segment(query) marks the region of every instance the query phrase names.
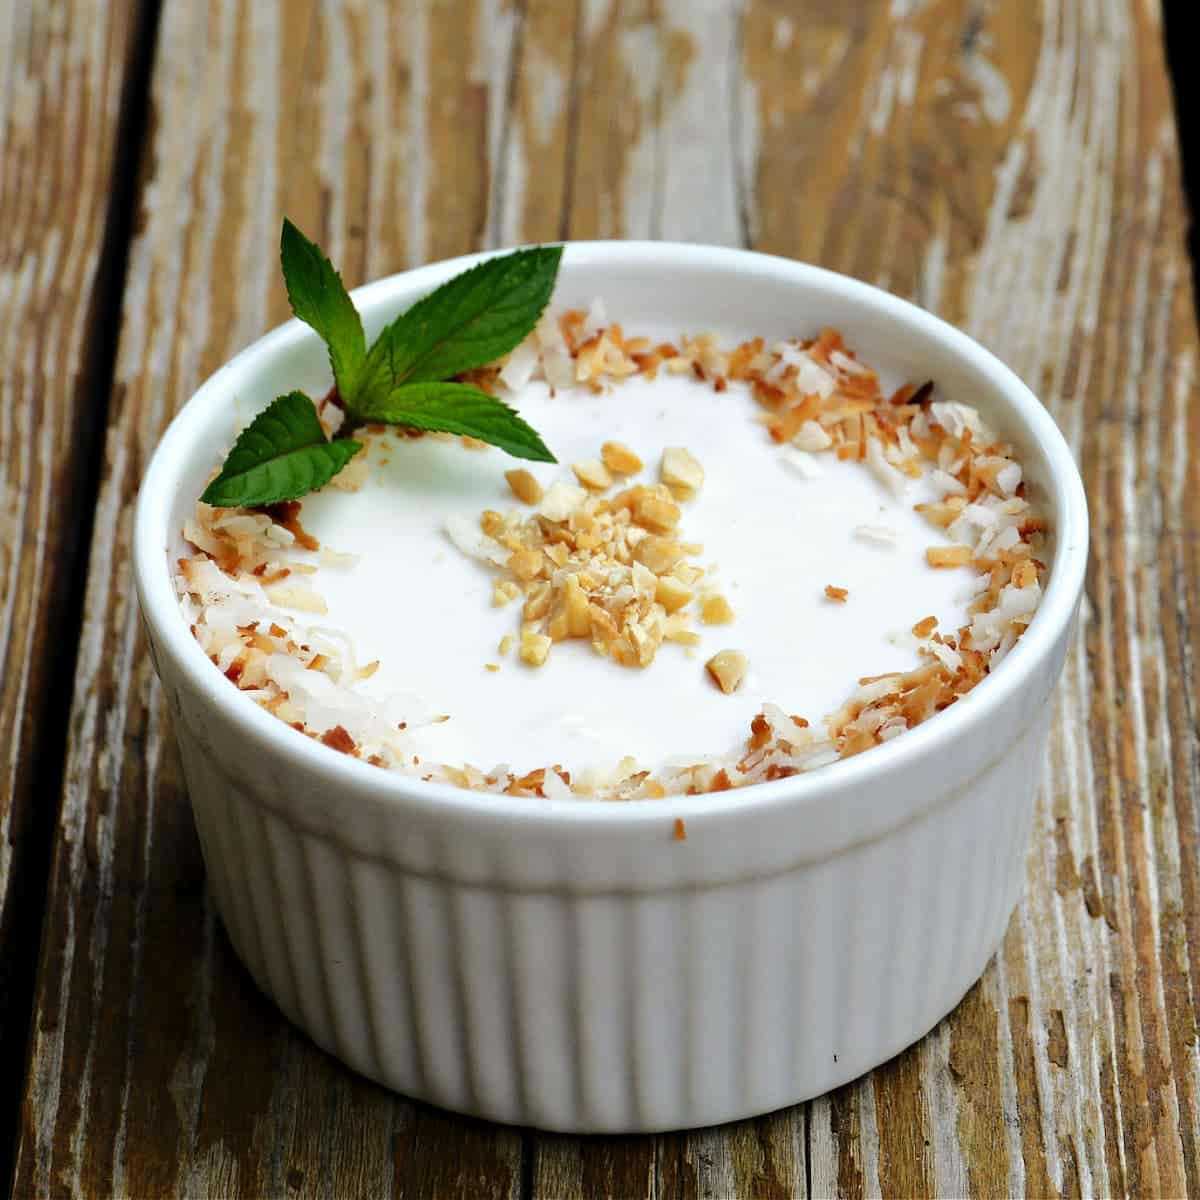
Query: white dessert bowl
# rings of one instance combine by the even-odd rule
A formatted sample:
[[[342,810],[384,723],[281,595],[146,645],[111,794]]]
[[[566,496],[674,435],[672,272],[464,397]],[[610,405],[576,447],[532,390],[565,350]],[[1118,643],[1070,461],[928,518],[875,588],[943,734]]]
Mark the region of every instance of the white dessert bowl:
[[[134,521],[134,571],[150,647],[169,706],[215,903],[241,961],[288,1018],[350,1067],[403,1094],[491,1120],[570,1132],[639,1132],[709,1125],[788,1106],[848,1082],[919,1039],[959,1003],[997,948],[1018,898],[1054,695],[1083,584],[1087,552],[1087,504],[1073,456],[1042,404],[1008,368],[961,332],[890,294],[818,268],[744,251],[672,243],[569,243],[554,303],[585,306],[598,295],[631,331],[641,319],[693,331],[733,327],[789,338],[835,325],[865,361],[907,378],[934,378],[943,395],[972,404],[1017,449],[1029,490],[1052,524],[1052,559],[1042,602],[1026,632],[994,672],[952,707],[883,746],[811,773],[723,793],[634,802],[532,799],[467,791],[384,772],[299,735],[230,685],[188,632],[172,582],[183,520],[245,415],[237,401],[329,386],[324,349],[312,331],[292,320],[245,350],[205,382],[170,425],[148,465]],[[471,256],[401,274],[355,292],[368,333],[477,258]]]

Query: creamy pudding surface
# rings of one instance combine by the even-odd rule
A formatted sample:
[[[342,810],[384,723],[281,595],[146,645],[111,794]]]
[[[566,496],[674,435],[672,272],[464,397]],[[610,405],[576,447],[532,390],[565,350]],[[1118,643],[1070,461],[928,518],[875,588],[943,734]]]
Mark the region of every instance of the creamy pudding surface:
[[[895,736],[967,694],[1015,642],[1037,605],[1044,574],[1041,522],[1025,500],[1020,468],[962,397],[942,397],[922,380],[879,379],[830,333],[780,344],[689,341],[670,328],[622,332],[594,313],[548,317],[502,369],[481,380],[540,432],[559,464],[524,463],[456,437],[370,430],[351,477],[304,498],[297,513],[202,509],[184,531],[198,553],[180,564],[180,603],[204,650],[240,688],[277,715],[338,750],[423,778],[522,794],[651,798],[671,792],[721,790],[821,767]],[[550,636],[561,591],[527,628],[541,648],[524,654],[522,610],[541,583],[514,577],[504,537],[533,524],[549,546],[573,520],[561,506],[617,504],[637,485],[658,489],[669,524],[634,526],[688,546],[683,568],[689,600],[674,619],[658,604],[649,623],[676,630],[630,666],[596,644],[602,635]],[[663,453],[681,447],[703,467],[703,482],[694,491],[662,487]],[[606,441],[629,448],[643,464],[635,473],[590,476]],[[745,657],[729,690],[707,663],[726,649]],[[525,504],[505,475],[526,469],[546,496]],[[567,574],[545,559],[542,580]]]
[[[558,644],[540,669],[496,651],[503,636],[519,634],[519,603],[492,608],[493,571],[458,551],[446,533],[447,518],[458,516],[477,525],[481,511],[520,508],[503,475],[516,464],[497,449],[464,452],[459,443],[386,434],[371,442],[369,478],[357,494],[328,490],[304,500],[303,525],[331,548],[359,557],[353,568],[322,570],[319,587],[329,606],[327,624],[352,633],[360,658],[382,664],[366,686],[372,694],[411,692],[431,714],[450,714],[450,720],[422,730],[420,751],[440,761],[511,765],[521,773],[556,761],[573,767],[602,767],[630,754],[645,768],[738,745],[765,700],[815,722],[842,703],[857,678],[920,664],[910,626],[932,613],[946,629],[960,625],[971,597],[966,573],[934,569],[924,561],[930,527],[911,505],[931,495],[917,486],[904,506],[858,463],[818,459],[809,479],[772,443],[743,388],[717,393],[693,377],[660,375],[656,380],[633,379],[603,395],[578,387],[551,397],[545,383],[529,382],[511,401],[544,438],[561,463],[527,467],[542,484],[576,483],[569,464],[598,457],[601,442],[612,437],[631,447],[647,465],[632,480],[656,482],[663,449],[686,446],[705,468],[705,483],[694,499],[681,504],[684,534],[704,547],[697,559],[736,615],[729,625],[694,624],[700,646],[664,645],[647,668],[620,667],[579,639]],[[750,664],[737,692],[724,696],[705,675],[704,663],[726,646],[742,650]],[[864,539],[861,526],[894,530],[895,546]],[[827,583],[849,589],[846,603],[833,603],[823,593]]]

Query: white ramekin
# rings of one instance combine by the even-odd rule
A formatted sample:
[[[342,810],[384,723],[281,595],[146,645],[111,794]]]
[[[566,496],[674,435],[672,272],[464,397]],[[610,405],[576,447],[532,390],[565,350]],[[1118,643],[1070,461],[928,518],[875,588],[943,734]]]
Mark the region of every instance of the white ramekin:
[[[718,1123],[795,1103],[853,1079],[916,1040],[959,1002],[998,945],[1022,886],[1024,857],[1053,698],[1084,577],[1088,510],[1069,448],[1039,402],[1011,371],[959,331],[891,295],[820,269],[748,252],[666,243],[593,243],[567,246],[556,299],[578,305],[600,294],[630,329],[651,318],[699,329],[795,336],[834,324],[867,360],[969,401],[1020,448],[1027,479],[1052,518],[1055,537],[1049,584],[1032,625],[1005,662],[965,699],[902,738],[816,773],[729,793],[626,804],[487,796],[393,776],[334,752],[292,731],[232,688],[200,650],[181,618],[171,580],[181,521],[240,420],[285,389],[328,383],[322,346],[294,320],[263,338],[209,378],[171,424],[150,462],[137,507],[134,540],[136,583],[156,666],[170,706],[213,893],[235,948],[260,987],[320,1045],[360,1072],[413,1097],[494,1120],[568,1131],[647,1131]],[[472,260],[462,258],[383,280],[355,294],[370,330]],[[672,839],[674,818],[686,819],[687,841]]]

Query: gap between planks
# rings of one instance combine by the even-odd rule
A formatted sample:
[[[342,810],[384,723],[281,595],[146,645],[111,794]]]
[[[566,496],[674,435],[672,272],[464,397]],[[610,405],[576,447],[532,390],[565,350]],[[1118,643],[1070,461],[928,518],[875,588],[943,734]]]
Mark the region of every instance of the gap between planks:
[[[45,629],[43,660],[31,667],[45,682],[33,692],[40,710],[21,715],[32,728],[29,787],[8,797],[11,806],[29,805],[23,838],[18,836],[2,900],[9,899],[8,911],[0,912],[0,960],[5,966],[0,999],[0,1186],[13,1190],[20,1109],[28,1070],[29,1038],[60,799],[64,784],[72,689],[55,685],[55,681],[74,680],[102,458],[96,447],[102,446],[113,382],[120,323],[110,317],[121,310],[134,225],[137,171],[147,126],[149,89],[161,0],[138,0],[124,51],[125,60],[99,252],[83,323],[86,333],[78,384],[72,398],[72,430],[65,461],[54,478],[62,503],[73,505],[77,518],[67,524],[58,548],[57,580],[32,619]]]

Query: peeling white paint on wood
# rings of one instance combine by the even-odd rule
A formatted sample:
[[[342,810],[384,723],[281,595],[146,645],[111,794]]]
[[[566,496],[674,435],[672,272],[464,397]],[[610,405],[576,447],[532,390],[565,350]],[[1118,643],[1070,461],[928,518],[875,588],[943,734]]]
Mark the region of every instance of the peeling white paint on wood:
[[[430,18],[425,0],[407,0],[407,38],[409,77],[409,157],[405,173],[409,195],[407,260],[410,266],[420,265],[427,261],[425,225],[428,199],[428,163],[423,151],[426,144],[426,115],[430,100],[427,62],[429,50],[428,22]]]
[[[737,173],[732,142],[733,124],[730,101],[738,67],[732,53],[737,37],[737,7],[722,0],[663,0],[663,19],[666,30],[687,39],[690,54],[681,92],[665,104],[659,146],[664,166],[661,209],[653,230],[654,236],[735,246],[743,241],[737,206]]]

